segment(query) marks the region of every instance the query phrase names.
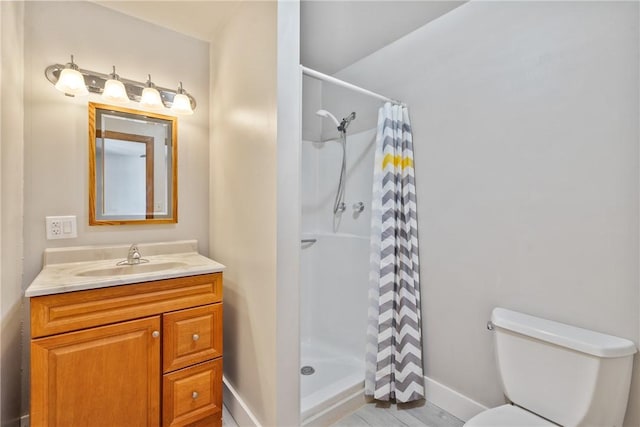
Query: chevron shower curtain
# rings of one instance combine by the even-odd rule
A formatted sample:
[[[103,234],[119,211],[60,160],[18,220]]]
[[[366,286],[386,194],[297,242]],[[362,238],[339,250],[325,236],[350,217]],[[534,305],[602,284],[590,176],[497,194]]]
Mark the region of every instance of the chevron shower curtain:
[[[384,401],[394,400],[403,403],[424,398],[421,333],[419,270],[416,206],[412,135],[407,108],[387,103],[379,110],[373,185],[371,248],[370,257],[370,279],[366,366],[365,395]]]

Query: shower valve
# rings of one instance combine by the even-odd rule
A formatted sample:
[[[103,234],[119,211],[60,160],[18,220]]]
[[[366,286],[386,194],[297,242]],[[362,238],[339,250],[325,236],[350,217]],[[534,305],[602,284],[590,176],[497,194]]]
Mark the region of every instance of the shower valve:
[[[346,204],[343,202],[342,202],[338,204],[335,211],[336,214],[344,212],[346,209]]]
[[[364,211],[365,207],[363,202],[358,202],[354,204],[353,207],[354,212],[359,213]]]

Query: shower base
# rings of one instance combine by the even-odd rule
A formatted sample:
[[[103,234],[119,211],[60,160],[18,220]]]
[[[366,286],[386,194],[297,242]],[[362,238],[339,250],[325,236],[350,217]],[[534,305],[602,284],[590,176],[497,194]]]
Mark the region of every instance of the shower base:
[[[301,367],[313,367],[314,373],[307,375],[300,375],[301,387],[301,418],[305,424],[317,418],[327,411],[339,411],[341,404],[346,404],[358,397],[363,395],[365,366],[364,361],[352,356],[347,355],[327,343],[304,341],[301,347]]]

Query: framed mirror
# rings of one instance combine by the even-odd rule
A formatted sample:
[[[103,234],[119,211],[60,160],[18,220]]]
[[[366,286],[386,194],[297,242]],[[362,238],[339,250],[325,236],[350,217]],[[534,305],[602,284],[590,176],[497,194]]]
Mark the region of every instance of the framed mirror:
[[[89,103],[89,225],[111,225],[153,223],[177,223],[177,121],[176,117],[140,111],[109,105]]]

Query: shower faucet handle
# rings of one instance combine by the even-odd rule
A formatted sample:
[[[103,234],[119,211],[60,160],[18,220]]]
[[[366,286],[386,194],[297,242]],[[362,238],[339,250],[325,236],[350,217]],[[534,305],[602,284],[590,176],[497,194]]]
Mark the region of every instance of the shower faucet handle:
[[[365,207],[364,203],[360,201],[360,202],[355,203],[353,204],[353,208],[354,212],[359,213],[364,211]]]
[[[345,211],[346,209],[346,204],[343,202],[342,202],[337,205],[335,213],[341,213]]]

